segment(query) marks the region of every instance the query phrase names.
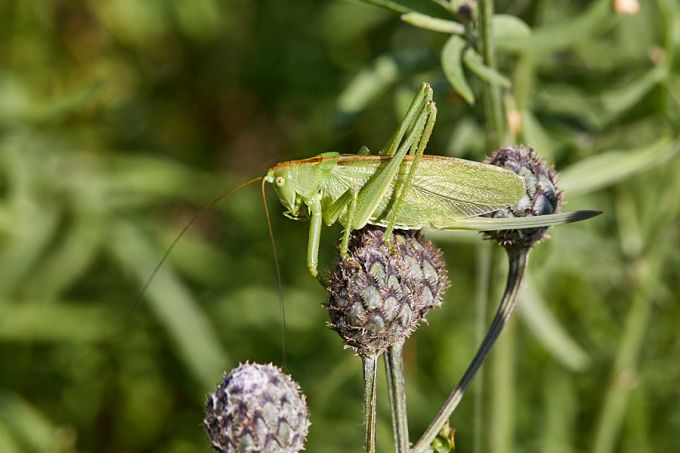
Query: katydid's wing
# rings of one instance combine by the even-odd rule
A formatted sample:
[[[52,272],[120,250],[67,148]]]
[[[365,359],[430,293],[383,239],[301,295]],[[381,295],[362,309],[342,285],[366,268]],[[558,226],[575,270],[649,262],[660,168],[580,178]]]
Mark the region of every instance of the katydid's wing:
[[[397,216],[398,225],[445,226],[453,224],[458,220],[482,215],[516,204],[525,194],[525,186],[522,178],[511,172],[495,166],[466,160],[425,155],[419,164],[417,171],[410,187],[406,188],[405,202]],[[408,172],[409,164],[403,166],[402,172]]]
[[[497,218],[475,217],[458,220],[450,225],[443,227],[443,229],[454,230],[464,230],[487,231],[500,230],[523,229],[552,226],[567,223],[582,221],[602,214],[602,211],[584,210],[564,213],[516,218]]]

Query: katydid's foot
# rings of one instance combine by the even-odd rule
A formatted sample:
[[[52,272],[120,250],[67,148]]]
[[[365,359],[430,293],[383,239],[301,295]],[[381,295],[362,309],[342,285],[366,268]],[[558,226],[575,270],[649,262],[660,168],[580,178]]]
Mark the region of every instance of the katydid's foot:
[[[356,269],[361,269],[361,266],[360,262],[353,258],[348,255],[342,256],[344,264],[347,268]]]
[[[387,231],[383,236],[383,241],[386,246],[390,252],[390,253],[395,254],[399,251],[398,250],[393,241],[393,234],[389,233],[388,235]]]
[[[323,273],[325,274],[318,275],[315,277],[322,287],[326,289],[330,286],[330,281],[328,276],[327,273]]]

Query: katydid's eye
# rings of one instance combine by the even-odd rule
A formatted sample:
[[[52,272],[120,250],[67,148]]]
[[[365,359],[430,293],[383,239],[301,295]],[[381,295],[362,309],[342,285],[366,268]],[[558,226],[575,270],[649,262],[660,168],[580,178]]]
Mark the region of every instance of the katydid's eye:
[[[285,181],[284,177],[278,176],[275,180],[275,184],[280,187],[281,187],[284,185]]]

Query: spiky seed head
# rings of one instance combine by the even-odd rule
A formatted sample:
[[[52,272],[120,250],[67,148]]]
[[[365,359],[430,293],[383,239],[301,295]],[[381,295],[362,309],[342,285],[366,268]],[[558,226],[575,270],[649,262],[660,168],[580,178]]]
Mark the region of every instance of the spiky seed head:
[[[208,396],[204,426],[215,450],[226,453],[243,453],[272,452],[293,453],[303,450],[305,440],[308,432],[309,422],[305,398],[296,382],[278,368],[270,364],[266,365],[245,363],[224,376],[215,391]]]
[[[365,356],[381,353],[390,346],[406,340],[431,309],[441,305],[444,293],[449,284],[446,267],[440,250],[418,232],[395,230],[393,237],[394,250],[390,250],[383,240],[384,228],[368,226],[351,233],[347,259],[340,258],[330,276],[328,289],[330,296],[327,306],[330,316],[330,327],[341,336],[346,346]]]
[[[557,186],[557,173],[553,166],[549,167],[543,159],[538,156],[532,148],[508,146],[500,148],[484,161],[487,163],[498,166],[514,172],[524,179],[526,193],[516,205],[493,212],[488,216],[495,217],[525,217],[557,213],[563,200],[563,193]],[[529,229],[492,231],[484,233],[486,237],[496,240],[499,244],[509,249],[520,248],[530,248],[536,243],[547,237],[547,227]]]

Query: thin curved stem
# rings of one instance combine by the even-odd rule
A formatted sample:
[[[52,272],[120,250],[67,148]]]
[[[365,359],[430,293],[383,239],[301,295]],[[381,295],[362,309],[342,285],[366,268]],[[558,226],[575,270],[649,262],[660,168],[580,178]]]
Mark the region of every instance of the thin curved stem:
[[[458,405],[467,389],[495,343],[515,307],[517,296],[524,276],[527,263],[528,250],[507,250],[509,262],[508,276],[504,293],[493,320],[485,337],[476,354],[461,379],[423,435],[411,450],[414,453],[422,452],[430,445]]]
[[[390,347],[385,356],[385,362],[390,403],[391,407],[395,449],[397,453],[407,453],[409,449],[408,423],[406,399],[405,384],[403,373],[403,342]]]
[[[376,449],[376,375],[378,356],[376,355],[362,357],[364,374],[363,373],[364,385],[364,417],[366,426],[365,449],[366,453],[375,453]]]

